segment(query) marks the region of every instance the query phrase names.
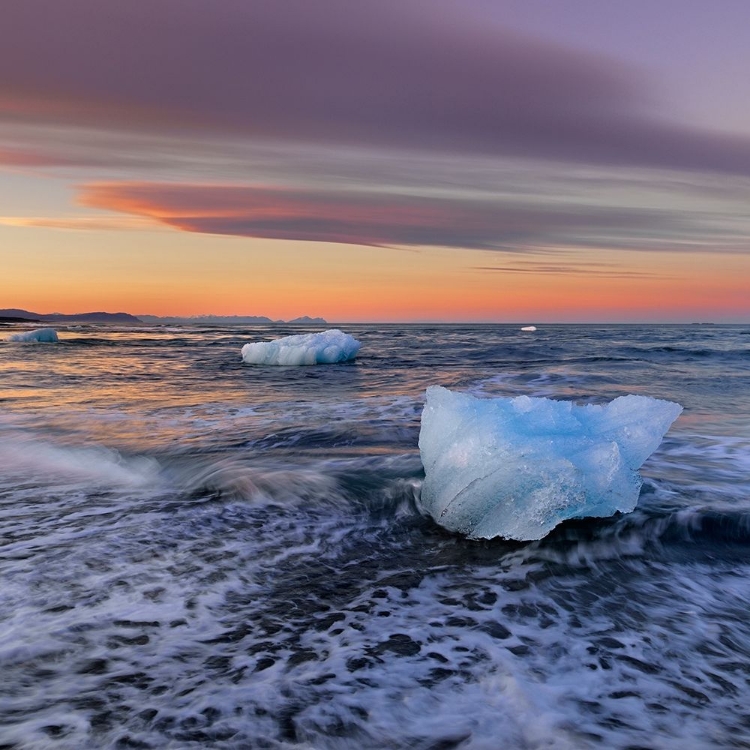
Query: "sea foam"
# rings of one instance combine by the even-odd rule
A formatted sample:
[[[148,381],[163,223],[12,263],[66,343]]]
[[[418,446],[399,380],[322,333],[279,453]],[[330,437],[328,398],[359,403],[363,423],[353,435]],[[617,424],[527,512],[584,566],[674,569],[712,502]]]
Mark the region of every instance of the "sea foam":
[[[55,343],[59,341],[58,336],[55,330],[51,328],[44,328],[15,334],[13,334],[7,339],[12,342],[28,342],[51,343]]]
[[[337,329],[333,329],[322,332],[289,336],[267,342],[256,342],[247,344],[242,347],[242,358],[245,363],[261,365],[273,365],[292,366],[336,363],[354,359],[361,346],[359,341]]]
[[[658,446],[667,430],[683,409],[678,403],[632,395],[621,397],[605,405],[576,405],[571,402],[529,397],[482,399],[436,386],[428,388],[422,416],[419,445],[425,472],[420,504],[440,525],[473,538],[541,539],[565,519],[609,516],[617,512],[629,513],[636,507],[642,481],[637,470]]]
[[[32,433],[10,429],[7,423],[0,419],[0,463],[3,467],[3,481],[23,484],[34,480],[52,483],[59,487],[75,485],[87,488],[129,489],[156,486],[159,478],[159,464],[155,459],[139,456],[127,457],[103,446],[76,446],[55,444]]]

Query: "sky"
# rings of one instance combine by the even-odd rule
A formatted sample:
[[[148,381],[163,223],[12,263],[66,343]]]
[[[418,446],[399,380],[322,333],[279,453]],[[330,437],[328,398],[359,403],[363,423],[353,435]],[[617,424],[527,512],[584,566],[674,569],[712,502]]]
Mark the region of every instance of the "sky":
[[[626,3],[572,0],[4,0],[0,9],[0,307],[67,313],[102,310],[161,315],[261,315],[286,319],[308,314],[336,322],[750,322],[750,4],[745,0],[631,0]]]

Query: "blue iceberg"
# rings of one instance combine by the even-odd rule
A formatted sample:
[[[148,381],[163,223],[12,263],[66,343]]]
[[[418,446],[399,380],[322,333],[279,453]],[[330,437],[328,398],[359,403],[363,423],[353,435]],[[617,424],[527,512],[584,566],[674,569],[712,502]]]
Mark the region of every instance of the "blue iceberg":
[[[361,346],[359,341],[337,329],[332,329],[320,333],[293,335],[270,341],[249,343],[242,347],[242,358],[245,363],[261,365],[293,366],[336,363],[354,359]]]
[[[622,396],[605,405],[577,405],[571,402],[528,397],[481,399],[434,385],[427,390],[418,443],[425,471],[420,503],[425,511],[444,528],[476,539],[499,537],[523,541],[541,539],[563,520],[587,517],[609,517],[616,512],[629,513],[636,507],[642,482],[637,470],[656,448],[683,408],[677,403],[637,395]]]
[[[59,341],[58,336],[55,330],[51,328],[43,328],[11,335],[8,340],[12,342],[27,342],[50,343],[55,343]]]

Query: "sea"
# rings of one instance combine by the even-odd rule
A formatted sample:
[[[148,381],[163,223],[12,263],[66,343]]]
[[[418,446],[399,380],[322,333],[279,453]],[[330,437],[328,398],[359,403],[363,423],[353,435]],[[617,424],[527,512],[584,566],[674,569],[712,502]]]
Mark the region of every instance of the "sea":
[[[7,342],[18,326],[0,329],[0,749],[136,748],[497,750],[570,748],[655,749],[750,748],[750,325],[538,325],[534,333],[517,325],[340,325],[363,344],[354,362],[304,367],[262,367],[242,363],[242,344],[313,330],[299,327],[148,327],[60,326],[58,344]],[[679,402],[685,409],[641,470],[644,481],[637,508],[630,514],[565,522],[540,541],[470,540],[441,528],[419,506],[424,473],[417,444],[426,389],[436,384],[484,398],[525,395],[594,404],[634,393]]]

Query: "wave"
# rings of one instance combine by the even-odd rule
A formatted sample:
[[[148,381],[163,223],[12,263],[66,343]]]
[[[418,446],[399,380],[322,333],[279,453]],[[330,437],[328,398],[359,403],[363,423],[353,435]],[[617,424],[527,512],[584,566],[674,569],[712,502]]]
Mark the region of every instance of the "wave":
[[[4,468],[4,488],[11,491],[19,486],[43,486],[60,490],[75,488],[94,493],[103,490],[137,491],[141,495],[181,497],[185,503],[194,500],[242,501],[260,505],[297,506],[305,511],[370,512],[395,516],[408,507],[408,514],[416,514],[415,498],[418,491],[421,465],[416,455],[369,457],[333,460],[309,460],[304,465],[251,453],[245,457],[218,452],[186,452],[174,454],[133,455],[100,445],[76,445],[57,443],[11,424],[0,422],[0,463]]]
[[[454,536],[440,528],[419,508],[424,472],[416,451],[386,456],[362,452],[330,458],[330,452],[300,451],[298,445],[270,455],[253,446],[228,450],[185,449],[174,452],[133,453],[98,444],[75,442],[72,436],[41,434],[7,418],[0,421],[0,462],[4,469],[0,488],[8,497],[27,497],[37,487],[64,494],[72,490],[90,496],[105,490],[122,498],[120,504],[125,511],[135,496],[175,506],[209,503],[237,503],[254,507],[283,508],[294,513],[329,517],[341,526],[376,519],[391,523],[409,520],[418,535],[448,540]],[[526,549],[525,555],[576,565],[595,565],[603,560],[651,557],[655,559],[745,559],[750,552],[750,510],[728,490],[721,495],[716,487],[702,499],[689,472],[692,454],[685,455],[680,443],[666,445],[664,467],[672,469],[671,479],[662,476],[662,463],[655,463],[656,477],[647,479],[636,512],[604,520],[586,519],[565,522],[545,540],[523,545],[504,541],[478,542],[454,538],[461,550],[485,550],[489,560],[500,560],[513,549]],[[735,487],[745,468],[744,440],[729,440],[726,444],[699,446],[703,462],[711,460],[726,474],[727,487]],[[681,477],[691,492],[673,481]],[[704,473],[711,468],[703,463],[697,468]]]
[[[32,434],[0,424],[0,463],[3,467],[5,478],[14,481],[21,479],[42,481],[46,483],[68,485],[72,483],[88,486],[116,488],[135,488],[152,486],[159,481],[159,463],[152,458],[141,456],[127,457],[115,450],[98,445],[80,446],[57,445]]]

